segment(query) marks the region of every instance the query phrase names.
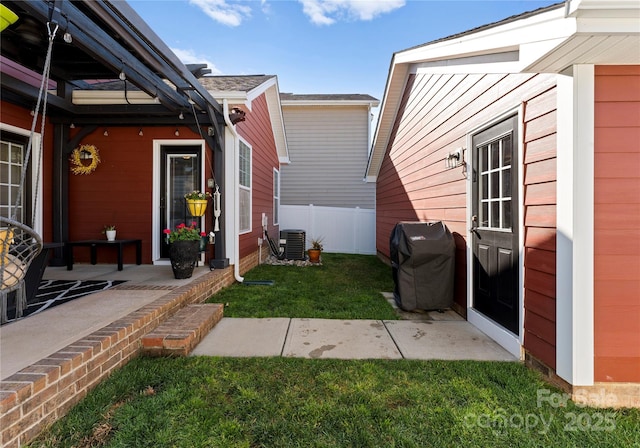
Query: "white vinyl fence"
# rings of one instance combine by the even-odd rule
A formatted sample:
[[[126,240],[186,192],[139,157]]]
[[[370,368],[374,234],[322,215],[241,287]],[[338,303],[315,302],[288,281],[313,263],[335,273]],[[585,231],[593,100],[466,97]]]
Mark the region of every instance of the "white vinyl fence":
[[[367,254],[372,255],[376,254],[375,239],[375,210],[369,209],[314,206],[315,205],[304,206],[280,205],[280,221],[279,226],[280,230],[299,229],[306,231],[306,244],[308,249],[311,238],[322,238],[324,251],[334,253]]]

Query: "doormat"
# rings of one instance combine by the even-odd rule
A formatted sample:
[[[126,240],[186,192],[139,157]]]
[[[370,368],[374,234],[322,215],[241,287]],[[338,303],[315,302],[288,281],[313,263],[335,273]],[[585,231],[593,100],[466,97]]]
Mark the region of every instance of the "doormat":
[[[126,281],[108,280],[101,281],[95,280],[84,281],[74,280],[41,280],[38,290],[34,299],[26,308],[23,312],[23,316],[18,320],[40,312],[44,311],[53,307],[87,295],[109,289]],[[7,311],[8,319],[7,324],[15,320],[15,303],[9,303]]]

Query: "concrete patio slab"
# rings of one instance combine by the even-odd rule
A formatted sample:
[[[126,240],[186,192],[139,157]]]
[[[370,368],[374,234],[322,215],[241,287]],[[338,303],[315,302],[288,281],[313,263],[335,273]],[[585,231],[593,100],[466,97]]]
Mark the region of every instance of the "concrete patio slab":
[[[290,318],[228,318],[224,317],[203,339],[192,352],[192,356],[204,355],[209,356],[250,357],[258,357],[281,356],[290,322]]]
[[[477,360],[516,361],[514,357],[483,333],[464,320],[442,320],[425,322],[409,321],[384,321],[385,326],[405,359]]]
[[[371,358],[394,359],[401,359],[402,355],[394,343],[382,322],[378,320],[348,320],[326,319],[292,319],[286,341],[283,350],[283,356],[290,357],[352,359],[367,359]]]
[[[49,309],[42,313],[37,313],[20,320],[3,325],[0,330],[0,378],[5,378],[63,348],[77,340],[140,308],[167,293],[163,290],[124,290],[110,289],[85,296]]]

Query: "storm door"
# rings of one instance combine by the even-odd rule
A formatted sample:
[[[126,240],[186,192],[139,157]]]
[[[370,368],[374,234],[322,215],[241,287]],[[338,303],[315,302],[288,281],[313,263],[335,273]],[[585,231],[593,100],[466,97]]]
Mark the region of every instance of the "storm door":
[[[200,218],[193,218],[188,212],[184,195],[195,190],[201,190],[201,146],[161,146],[161,174],[160,197],[160,258],[168,258],[169,254],[164,229],[173,229],[182,222],[187,225]]]
[[[499,123],[474,136],[472,140],[473,148],[472,211],[471,233],[473,256],[473,308],[517,335],[519,326],[518,261],[518,206],[517,115]]]

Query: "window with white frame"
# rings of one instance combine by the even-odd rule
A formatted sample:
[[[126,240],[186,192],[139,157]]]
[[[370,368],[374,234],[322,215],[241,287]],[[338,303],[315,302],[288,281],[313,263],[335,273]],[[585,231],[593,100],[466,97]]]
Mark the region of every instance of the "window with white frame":
[[[278,226],[279,222],[279,218],[280,196],[280,174],[278,170],[274,168],[273,173],[273,224]]]
[[[240,233],[246,233],[251,231],[251,177],[252,159],[251,148],[241,140],[239,143],[239,229]]]
[[[7,218],[12,218],[14,214],[17,221],[24,222],[28,214],[26,209],[30,204],[28,188],[23,189],[19,207],[15,208],[17,196],[20,190],[21,176],[24,165],[24,161],[26,146],[23,142],[8,140],[4,134],[0,143],[0,216]]]

